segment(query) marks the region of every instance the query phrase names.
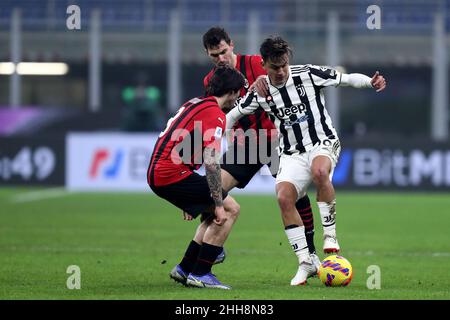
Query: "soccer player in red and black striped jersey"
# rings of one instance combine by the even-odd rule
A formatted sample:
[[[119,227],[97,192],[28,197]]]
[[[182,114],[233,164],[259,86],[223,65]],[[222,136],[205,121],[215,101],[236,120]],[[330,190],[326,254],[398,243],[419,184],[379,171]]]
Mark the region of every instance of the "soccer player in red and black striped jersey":
[[[223,245],[239,213],[239,204],[222,189],[221,176],[219,161],[221,153],[220,149],[225,126],[226,116],[222,109],[231,108],[238,97],[241,89],[244,84],[244,79],[241,73],[235,69],[227,66],[219,66],[215,71],[208,85],[206,98],[194,98],[183,104],[176,114],[168,121],[166,129],[161,133],[155,145],[148,169],[148,183],[155,194],[175,205],[188,215],[189,220],[202,214],[202,221],[181,262],[171,271],[170,276],[175,280],[191,286],[230,289],[230,287],[221,283],[211,272],[211,268],[217,257],[223,250]],[[204,162],[207,176],[201,176],[195,172]]]
[[[267,114],[262,108],[251,115],[243,117],[233,128],[235,132],[244,132],[245,134],[236,134],[234,138],[234,149],[229,151],[223,156],[222,173],[222,183],[224,190],[229,191],[235,187],[244,188],[258,171],[266,164],[269,168],[271,173],[275,176],[278,170],[279,160],[277,150],[278,145],[277,130]],[[235,68],[241,72],[245,78],[245,85],[241,91],[241,96],[245,95],[258,78],[267,74],[262,65],[263,61],[261,55],[243,55],[234,53],[234,45],[228,34],[222,27],[212,27],[203,35],[203,44],[207,54],[215,65],[228,65]],[[296,207],[301,217],[305,227],[305,232],[309,250],[318,264],[320,261],[315,254],[314,237],[314,220],[309,197],[306,195],[296,202]],[[259,149],[268,150],[269,163],[265,160],[261,159]],[[212,69],[204,79],[204,84],[206,88],[215,69]],[[252,151],[257,153],[257,163],[251,163],[249,155]],[[244,163],[238,161],[238,155],[246,155]]]

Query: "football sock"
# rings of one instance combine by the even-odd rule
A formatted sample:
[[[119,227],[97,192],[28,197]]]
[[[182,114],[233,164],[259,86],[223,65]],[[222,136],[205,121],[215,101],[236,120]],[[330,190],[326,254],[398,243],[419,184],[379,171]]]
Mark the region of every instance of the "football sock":
[[[305,229],[305,234],[308,247],[310,254],[315,253],[314,236],[314,221],[313,214],[309,198],[306,194],[305,196],[298,200],[296,204],[297,211],[300,215],[304,225]]]
[[[193,274],[198,275],[204,275],[210,272],[213,265],[218,255],[222,252],[223,248],[218,246],[207,244],[209,243],[203,243],[200,250],[196,263],[192,271]]]
[[[317,202],[321,216],[323,229],[325,234],[336,237],[336,212],[335,208],[336,204],[336,200],[334,200],[330,202]]]
[[[201,245],[196,242],[192,240],[189,245],[182,260],[179,264],[180,266],[185,272],[190,273],[193,269],[200,251]]]
[[[304,262],[312,262],[310,257],[305,235],[305,230],[304,226],[290,225],[285,228],[285,231],[290,244],[296,255],[298,257],[299,263]]]

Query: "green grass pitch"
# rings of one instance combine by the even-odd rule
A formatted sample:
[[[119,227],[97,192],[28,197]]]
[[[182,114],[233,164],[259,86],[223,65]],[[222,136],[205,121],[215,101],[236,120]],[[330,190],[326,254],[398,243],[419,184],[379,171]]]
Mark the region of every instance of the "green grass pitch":
[[[188,288],[174,282],[168,276],[169,271],[180,259],[196,228],[197,221],[183,221],[181,212],[170,204],[150,194],[116,193],[76,193],[33,200],[24,195],[43,189],[19,188],[2,188],[0,194],[0,299],[260,299],[450,299],[450,208],[449,194],[397,193],[363,193],[337,192],[337,230],[343,256],[351,261],[354,271],[353,281],[347,288],[326,288],[317,277],[309,280],[307,286],[291,287],[289,283],[297,269],[297,262],[284,233],[278,207],[274,196],[235,196],[241,207],[241,214],[225,245],[228,255],[224,263],[213,268],[213,272],[224,282],[234,287],[231,291]],[[70,290],[66,288],[67,268],[72,264],[81,268],[81,290]],[[369,290],[366,285],[369,275],[366,270],[372,264],[381,268],[381,289]],[[315,239],[320,258],[323,259],[320,219],[314,203],[316,232]]]

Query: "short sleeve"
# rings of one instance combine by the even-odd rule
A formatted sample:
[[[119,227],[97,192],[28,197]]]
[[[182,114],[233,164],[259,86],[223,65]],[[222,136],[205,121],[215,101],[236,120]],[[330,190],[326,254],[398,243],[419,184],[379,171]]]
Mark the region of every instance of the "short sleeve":
[[[320,87],[337,86],[341,83],[341,73],[335,69],[331,67],[326,66],[308,65],[314,86],[315,85]]]
[[[202,127],[203,147],[212,146],[217,150],[220,150],[221,143],[223,134],[225,131],[226,121],[226,117],[224,113],[220,109],[216,108],[210,108],[202,112]]]

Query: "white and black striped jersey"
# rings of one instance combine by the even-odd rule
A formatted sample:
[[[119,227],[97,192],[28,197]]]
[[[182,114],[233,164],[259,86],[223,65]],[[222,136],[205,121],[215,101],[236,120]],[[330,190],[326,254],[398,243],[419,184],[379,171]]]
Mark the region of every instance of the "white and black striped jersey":
[[[333,68],[311,65],[291,65],[288,79],[284,86],[278,87],[271,85],[267,75],[270,95],[262,98],[253,91],[249,92],[246,96],[236,102],[235,108],[226,116],[231,119],[254,113],[260,107],[268,113],[278,130],[280,153],[288,154],[305,152],[309,150],[315,145],[327,139],[337,139],[337,134],[326,108],[322,88],[329,86],[336,86],[340,84],[342,74]]]

